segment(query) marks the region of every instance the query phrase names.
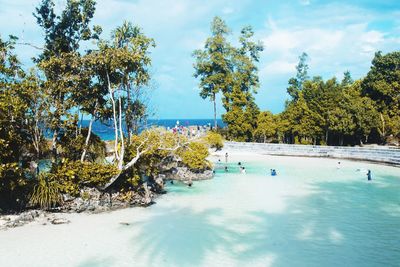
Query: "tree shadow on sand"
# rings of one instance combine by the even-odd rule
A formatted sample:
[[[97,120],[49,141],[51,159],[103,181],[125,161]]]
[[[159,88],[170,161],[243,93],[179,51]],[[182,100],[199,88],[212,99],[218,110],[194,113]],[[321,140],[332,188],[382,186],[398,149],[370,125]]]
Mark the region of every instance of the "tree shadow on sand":
[[[218,209],[210,209],[199,212],[196,212],[189,208],[178,208],[171,210],[166,210],[157,214],[149,219],[133,224],[132,227],[140,227],[140,232],[132,240],[139,249],[133,257],[142,259],[151,266],[156,266],[159,264],[175,266],[197,266],[201,265],[207,253],[213,251],[222,246],[223,248],[228,249],[235,237],[236,233],[228,229],[221,224],[212,220],[219,217],[222,211]]]
[[[400,231],[397,213],[391,213],[381,207],[395,205],[400,203],[399,186],[387,187],[382,187],[377,184],[364,182],[322,182],[316,184],[320,192],[306,197],[291,197],[287,199],[288,206],[287,213],[273,214],[262,212],[253,212],[249,214],[254,218],[244,223],[250,225],[252,230],[241,236],[236,242],[243,244],[247,249],[236,255],[239,261],[245,262],[271,254],[275,255],[273,266],[335,266],[342,264],[349,266],[394,266],[400,257]]]

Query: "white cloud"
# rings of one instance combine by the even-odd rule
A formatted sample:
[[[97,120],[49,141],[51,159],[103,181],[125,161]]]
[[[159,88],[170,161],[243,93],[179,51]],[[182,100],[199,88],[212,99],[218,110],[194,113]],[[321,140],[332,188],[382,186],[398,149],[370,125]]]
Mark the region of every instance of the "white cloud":
[[[290,28],[279,28],[276,22],[269,19],[267,25],[274,25],[271,30],[266,30],[262,38],[265,47],[264,58],[263,74],[282,74],[290,72],[289,70],[293,63],[303,51],[309,54],[311,72],[323,74],[337,72],[339,68],[343,68],[338,71],[344,71],[350,67],[356,70],[360,65],[364,71],[376,50],[384,50],[389,46],[394,46],[397,40],[385,39],[385,35],[383,32],[368,29],[368,24],[364,23],[356,24],[350,24],[336,29],[319,27],[300,27],[300,25]],[[295,72],[294,66],[291,72]]]

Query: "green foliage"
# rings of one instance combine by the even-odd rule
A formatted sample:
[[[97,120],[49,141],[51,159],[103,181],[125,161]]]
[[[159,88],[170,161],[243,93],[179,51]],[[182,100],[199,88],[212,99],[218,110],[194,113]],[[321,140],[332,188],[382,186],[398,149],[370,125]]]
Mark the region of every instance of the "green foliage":
[[[206,136],[205,139],[205,140],[207,143],[211,148],[215,148],[216,150],[217,151],[222,149],[224,145],[223,141],[223,137],[218,133],[213,131],[209,131]]]
[[[37,183],[34,187],[33,191],[30,198],[30,204],[34,206],[38,206],[43,209],[48,210],[62,204],[62,197],[60,191],[60,186],[53,175],[49,173],[41,173],[38,178]]]
[[[384,55],[380,52],[376,53],[372,63],[371,69],[361,84],[363,94],[369,97],[374,101],[378,111],[382,114],[382,118],[384,118],[386,123],[385,136],[392,134],[392,135],[400,137],[399,116],[400,118],[400,51],[397,51]]]
[[[60,15],[57,16],[54,1],[50,0],[42,0],[34,14],[38,24],[44,32],[45,36],[45,48],[39,58],[39,60],[48,59],[54,56],[60,56],[61,53],[65,53],[74,52],[78,50],[81,41],[86,41],[92,39],[98,39],[101,29],[99,26],[95,26],[91,30],[89,25],[95,11],[95,0],[81,0],[77,1],[73,0],[67,0],[65,6]]]
[[[308,75],[308,67],[307,62],[308,56],[304,51],[301,56],[299,58],[299,62],[297,66],[296,67],[297,72],[296,77],[289,79],[289,87],[287,88],[287,92],[291,97],[293,101],[295,101],[299,98],[299,94],[300,92],[303,88],[303,83],[309,78]]]
[[[75,161],[80,160],[82,152],[85,146],[85,140],[88,133],[88,128],[82,128],[79,133],[78,125],[73,124],[71,125],[66,125],[63,132],[60,135],[61,156],[66,159],[71,161]],[[100,139],[101,138],[92,132],[87,148],[86,160],[87,159],[92,162],[96,161],[103,163],[106,151],[106,146],[104,142]]]
[[[23,169],[19,167],[17,163],[13,163],[1,164],[0,162],[0,212],[15,210],[20,210],[24,207],[27,202],[27,197],[29,192],[32,185],[30,181],[26,179]]]
[[[263,111],[265,112],[260,112],[257,119],[257,127],[254,132],[254,139],[260,142],[266,142],[268,137],[269,138],[276,137],[277,133],[277,124],[276,119],[272,113],[268,111]]]
[[[207,39],[203,50],[196,50],[193,54],[196,59],[196,63],[194,65],[195,71],[194,75],[196,78],[200,78],[199,88],[201,89],[200,96],[204,99],[208,98],[214,103],[214,127],[217,128],[216,115],[216,95],[221,92],[224,94],[230,90],[232,78],[231,45],[227,40],[227,36],[230,32],[230,30],[222,19],[216,16],[211,23],[211,36]]]
[[[181,153],[182,162],[190,169],[194,171],[200,171],[206,169],[210,167],[210,163],[205,159],[209,156],[208,148],[202,143],[198,142],[191,142],[186,149],[182,152]]]
[[[56,178],[59,185],[59,188],[62,193],[67,193],[77,197],[80,193],[80,189],[84,187],[100,187],[105,185],[112,177],[118,173],[118,172],[114,165],[85,162],[64,160],[61,164],[59,164],[56,168],[52,170],[52,175]]]

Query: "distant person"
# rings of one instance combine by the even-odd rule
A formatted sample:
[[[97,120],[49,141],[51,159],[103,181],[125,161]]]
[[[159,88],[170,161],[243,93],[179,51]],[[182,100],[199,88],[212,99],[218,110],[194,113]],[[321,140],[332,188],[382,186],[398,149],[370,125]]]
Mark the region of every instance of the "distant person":
[[[368,170],[367,175],[368,182],[369,181],[373,180],[372,179],[372,177],[371,170]]]
[[[221,163],[221,159],[218,159],[218,163]]]
[[[225,162],[228,163],[228,153],[226,151],[225,158]]]
[[[241,172],[242,174],[246,174],[246,170],[245,167],[241,167]]]
[[[241,166],[241,162],[238,162],[238,165]]]
[[[271,169],[271,176],[276,176],[277,174],[277,173],[275,169]]]
[[[339,160],[337,167],[337,169],[340,169],[341,167],[340,163],[341,165],[341,162]]]
[[[227,171],[228,173],[228,167],[226,165],[224,169],[226,173]]]

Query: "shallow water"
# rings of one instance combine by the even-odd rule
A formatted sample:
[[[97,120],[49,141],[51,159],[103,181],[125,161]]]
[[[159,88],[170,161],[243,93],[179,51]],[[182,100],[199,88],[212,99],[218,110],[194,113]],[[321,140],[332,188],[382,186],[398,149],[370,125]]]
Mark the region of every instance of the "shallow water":
[[[338,170],[337,160],[304,158],[261,156],[248,162],[242,161],[248,174],[240,174],[236,161],[228,164],[228,174],[223,171],[223,162],[217,172],[215,179],[196,183],[191,189],[181,183],[167,184],[168,193],[160,198],[157,204],[145,209],[130,209],[104,214],[83,217],[76,216],[69,225],[51,226],[31,226],[31,231],[22,228],[0,233],[0,266],[24,266],[33,266],[234,266],[400,266],[400,168],[358,162],[342,161]],[[365,172],[368,168],[372,170],[373,180],[368,183]],[[271,168],[277,169],[278,176],[272,177],[268,173]],[[121,225],[121,221],[131,223],[127,226]]]

